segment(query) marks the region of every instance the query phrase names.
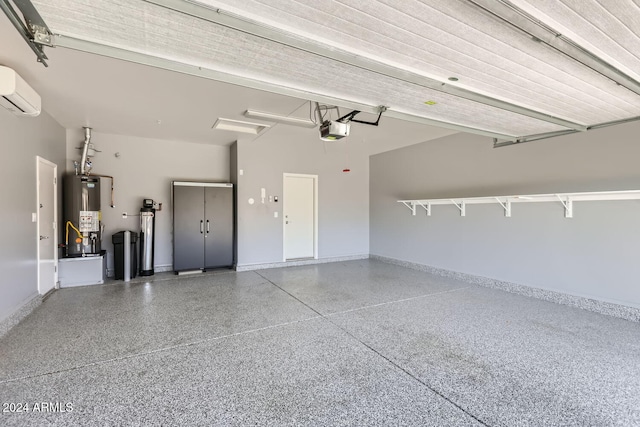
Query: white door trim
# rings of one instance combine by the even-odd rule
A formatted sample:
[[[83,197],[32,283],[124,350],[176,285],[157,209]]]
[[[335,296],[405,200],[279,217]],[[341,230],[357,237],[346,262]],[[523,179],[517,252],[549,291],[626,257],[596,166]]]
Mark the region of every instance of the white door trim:
[[[282,193],[284,196],[285,185],[287,177],[300,177],[313,179],[314,191],[314,214],[313,247],[314,245],[313,254],[313,258],[318,260],[318,175],[291,173],[283,173],[283,183],[282,187],[283,189]],[[283,200],[282,225],[283,232],[282,249],[282,256],[283,262],[286,262],[285,234],[286,230],[285,224],[286,216],[284,212],[284,204],[287,200]]]
[[[54,178],[53,189],[54,193],[53,202],[53,227],[54,233],[53,237],[54,259],[54,283],[58,283],[58,233],[59,233],[57,225],[58,221],[58,209],[57,172],[57,164],[49,161],[39,156],[36,156],[36,225],[37,271],[37,286],[39,294],[44,294],[50,290],[50,288],[43,292],[41,283],[40,282],[40,256],[41,258],[39,240],[40,232],[40,222],[39,218],[40,210],[40,164],[44,164],[53,167],[54,173]]]

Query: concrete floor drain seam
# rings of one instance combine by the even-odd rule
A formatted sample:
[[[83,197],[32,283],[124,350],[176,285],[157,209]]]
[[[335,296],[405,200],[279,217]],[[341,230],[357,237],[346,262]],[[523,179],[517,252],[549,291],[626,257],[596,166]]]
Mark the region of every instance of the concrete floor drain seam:
[[[318,319],[320,319],[324,316],[314,316],[303,319],[271,325],[264,327],[208,338],[172,346],[164,347],[148,351],[111,358],[74,366],[63,369],[31,375],[27,375],[19,377],[4,380],[0,380],[0,385],[14,382],[48,376],[101,365],[150,355],[178,349],[185,348],[205,343],[259,332]]]
[[[255,273],[271,284],[281,291],[283,292],[303,305],[311,310],[319,316],[323,318],[325,317],[325,315],[314,308],[294,295],[287,291],[283,288],[278,285],[277,284],[261,274],[257,272]]]
[[[324,316],[328,317],[364,310],[372,308],[404,302],[410,301],[423,298],[455,292],[471,288],[473,286],[468,286],[466,287],[458,288],[450,290],[433,293],[425,294],[407,298],[375,304],[342,311],[328,314]]]
[[[482,425],[487,427],[491,426],[446,396],[441,392],[435,389],[412,373],[395,362],[354,335],[349,331],[343,327],[335,323],[331,319],[326,318],[330,323],[357,342],[384,360],[394,368],[402,372],[427,389],[432,392]]]
[[[386,361],[392,366],[404,373],[417,382],[441,398],[481,424],[488,427],[489,425],[463,408],[440,392],[436,390],[396,363],[355,336],[349,331],[332,321],[330,317],[338,313],[327,315],[322,314],[301,300],[262,275],[257,273],[259,275],[279,289],[283,292],[290,296],[318,314],[322,318],[326,320],[335,327],[372,352]],[[433,295],[449,293],[470,288],[473,286],[466,287],[413,297],[402,300],[394,301],[397,302],[411,300],[428,296]],[[375,305],[376,306],[391,304],[392,302],[388,302]],[[360,308],[360,309],[371,308],[369,307]],[[354,311],[359,309],[354,309]]]

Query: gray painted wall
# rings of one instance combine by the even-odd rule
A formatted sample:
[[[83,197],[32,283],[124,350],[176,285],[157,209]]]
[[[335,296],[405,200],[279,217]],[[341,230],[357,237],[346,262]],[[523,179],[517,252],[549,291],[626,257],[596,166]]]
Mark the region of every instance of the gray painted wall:
[[[0,321],[4,320],[37,294],[37,224],[31,221],[31,214],[36,211],[36,155],[58,164],[59,175],[64,170],[65,158],[65,130],[44,111],[38,118],[17,117],[0,107],[0,144],[2,151],[0,158],[2,217],[0,224],[0,233],[4,242],[0,248]],[[58,188],[61,193],[60,184]]]
[[[129,136],[105,134],[93,130],[92,142],[97,150],[101,150],[93,160],[93,173],[115,176],[115,208],[110,208],[110,180],[102,179],[102,196],[101,203],[105,228],[103,248],[108,251],[107,259],[109,271],[113,270],[113,251],[112,236],[114,232],[128,229],[139,231],[139,216],[122,217],[122,213],[139,214],[143,198],[150,198],[163,203],[162,210],[156,214],[155,267],[158,271],[171,271],[173,262],[171,180],[223,182],[230,182],[229,147],[142,138]],[[67,131],[67,163],[66,168],[69,172],[73,172],[73,160],[79,160],[81,151],[76,149],[85,140],[81,128]]]
[[[574,204],[574,219],[565,219],[563,205],[542,203],[513,205],[512,218],[506,218],[500,205],[483,205],[467,206],[467,217],[460,217],[456,206],[434,206],[431,218],[423,210],[414,217],[406,207],[395,202],[400,199],[437,198],[589,191],[640,189],[639,145],[640,123],[632,123],[568,136],[497,149],[493,149],[491,139],[464,134],[458,134],[371,157],[371,254],[617,303],[640,308],[640,201],[608,202],[582,202]]]
[[[365,142],[350,138],[343,142],[322,143],[319,138],[317,129],[307,129],[278,125],[254,141],[240,140],[237,144],[237,167],[244,172],[237,175],[238,253],[238,266],[244,265],[283,262],[283,234],[282,207],[283,173],[294,173],[318,175],[319,235],[318,258],[327,258],[369,254],[369,167],[367,146]],[[278,196],[280,201],[262,204],[259,190],[264,187],[267,191],[267,196]],[[247,201],[253,197],[257,202],[250,206]],[[341,171],[346,168],[352,169],[348,174]],[[279,218],[274,218],[274,212],[278,212]]]

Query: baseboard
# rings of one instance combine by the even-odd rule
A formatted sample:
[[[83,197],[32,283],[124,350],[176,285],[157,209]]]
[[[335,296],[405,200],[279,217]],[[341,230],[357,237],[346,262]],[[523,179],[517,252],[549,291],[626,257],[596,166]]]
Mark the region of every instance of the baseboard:
[[[236,265],[235,270],[240,272],[243,271],[249,271],[265,269],[300,266],[338,262],[367,259],[369,258],[369,254],[360,254],[356,255],[336,257],[332,257],[315,259],[291,261],[271,263],[251,264]]]
[[[0,338],[4,336],[7,332],[21,321],[32,312],[36,308],[42,303],[43,299],[42,295],[36,295],[28,300],[21,306],[6,318],[0,321]]]
[[[470,283],[486,287],[535,298],[560,304],[575,307],[602,314],[636,322],[640,322],[640,309],[604,301],[523,285],[475,275],[434,267],[428,265],[404,261],[393,258],[376,255],[370,255],[371,259],[426,272],[436,275],[458,279]]]
[[[173,270],[173,265],[157,265],[155,266],[154,267],[154,272],[160,272],[158,273],[165,272],[172,272]]]

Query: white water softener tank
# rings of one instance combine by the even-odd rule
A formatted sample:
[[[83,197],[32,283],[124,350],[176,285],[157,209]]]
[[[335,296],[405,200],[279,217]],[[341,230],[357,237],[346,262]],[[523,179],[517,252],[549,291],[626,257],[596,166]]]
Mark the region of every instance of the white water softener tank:
[[[154,203],[152,199],[144,199],[143,206],[140,211],[140,218],[141,232],[139,242],[140,240],[140,276],[150,276],[154,274],[154,245],[155,223],[155,214]]]

